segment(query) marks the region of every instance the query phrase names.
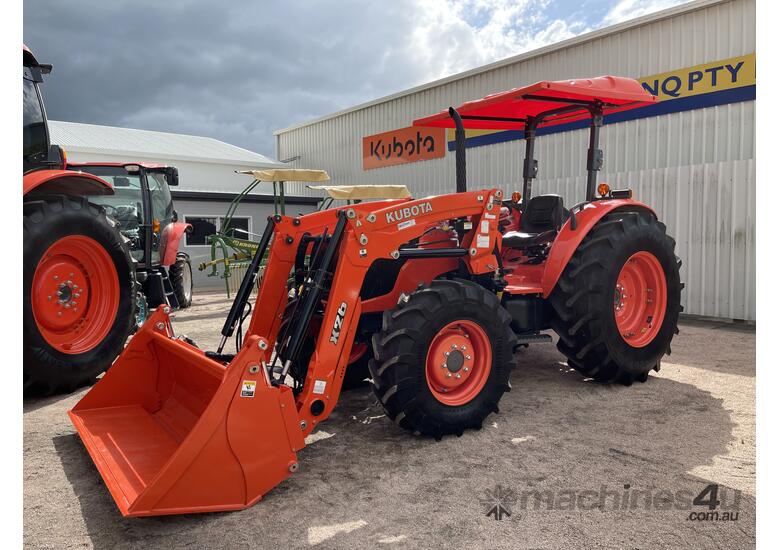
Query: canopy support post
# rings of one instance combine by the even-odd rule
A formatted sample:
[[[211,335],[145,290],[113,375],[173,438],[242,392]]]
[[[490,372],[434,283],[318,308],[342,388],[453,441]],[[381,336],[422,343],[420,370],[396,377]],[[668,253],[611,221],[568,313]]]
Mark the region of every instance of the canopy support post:
[[[603,167],[603,150],[599,149],[599,139],[600,129],[603,124],[603,106],[601,102],[595,102],[589,109],[591,114],[591,118],[589,142],[589,147],[587,155],[587,177],[586,200],[589,202],[595,200],[597,172]]]
[[[465,132],[461,116],[454,108],[449,107],[449,116],[453,119],[456,129],[455,133],[456,149],[456,192],[460,193],[467,191],[466,172]]]
[[[280,206],[280,211],[281,215],[285,215],[285,200],[284,181],[280,181],[279,184]]]
[[[536,132],[538,121],[538,117],[528,116],[525,122],[524,129],[524,136],[526,148],[523,169],[523,184],[521,208],[524,211],[531,197],[531,191],[533,179],[537,177],[538,169],[538,162],[534,157],[534,151]]]

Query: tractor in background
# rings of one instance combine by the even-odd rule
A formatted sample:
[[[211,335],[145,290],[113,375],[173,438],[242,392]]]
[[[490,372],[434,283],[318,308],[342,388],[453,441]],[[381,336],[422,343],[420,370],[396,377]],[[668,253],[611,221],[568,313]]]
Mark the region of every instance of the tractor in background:
[[[113,195],[97,195],[89,197],[90,202],[102,206],[110,218],[117,222],[121,234],[127,239],[131,254],[136,266],[136,277],[140,288],[136,324],[140,325],[145,319],[148,310],[164,304],[176,309],[183,309],[191,306],[193,283],[190,256],[178,249],[185,232],[191,231],[191,225],[178,221],[178,214],[174,208],[170,188],[178,185],[178,170],[174,167],[159,164],[137,163],[71,163],[67,168],[99,177],[113,184],[114,191]]]
[[[25,394],[46,394],[71,391],[94,380],[96,376],[106,370],[121,351],[134,326],[136,306],[136,286],[134,265],[129,247],[118,226],[93,199],[112,195],[115,191],[111,184],[93,174],[68,170],[64,150],[50,143],[46,114],[39,87],[53,67],[39,62],[27,47],[23,46],[23,356],[23,381]]]

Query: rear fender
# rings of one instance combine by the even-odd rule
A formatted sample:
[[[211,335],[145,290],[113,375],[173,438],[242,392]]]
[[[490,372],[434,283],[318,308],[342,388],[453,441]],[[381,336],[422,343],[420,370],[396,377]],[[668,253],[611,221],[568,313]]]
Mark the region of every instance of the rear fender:
[[[159,248],[161,260],[161,265],[168,266],[175,264],[177,254],[179,250],[180,242],[184,234],[192,229],[192,225],[188,223],[178,222],[173,222],[165,226],[161,235]]]
[[[657,217],[655,212],[648,206],[640,202],[628,199],[614,199],[610,200],[600,200],[589,203],[581,210],[576,213],[577,227],[572,231],[570,219],[565,223],[552,246],[547,259],[542,277],[542,285],[543,297],[547,298],[555,287],[561,274],[576,250],[585,237],[604,216],[616,210],[631,211],[647,211]]]
[[[27,173],[23,177],[23,192],[25,196],[32,193],[41,194],[62,194],[79,196],[94,195],[112,195],[114,191],[113,186],[108,182],[98,177],[88,173],[69,170],[42,169]]]

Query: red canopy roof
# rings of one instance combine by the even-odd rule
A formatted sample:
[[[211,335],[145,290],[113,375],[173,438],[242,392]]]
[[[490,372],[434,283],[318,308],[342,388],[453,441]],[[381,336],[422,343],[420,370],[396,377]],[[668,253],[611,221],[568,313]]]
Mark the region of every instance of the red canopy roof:
[[[645,90],[636,80],[624,77],[603,76],[595,78],[560,81],[543,81],[527,86],[487,96],[482,99],[464,103],[456,109],[463,118],[464,128],[505,130],[522,128],[523,121],[471,120],[465,117],[476,116],[521,119],[555,109],[567,106],[567,100],[573,100],[569,105],[577,105],[580,101],[591,102],[598,100],[604,104],[603,113],[607,114],[648,105],[656,102],[657,98]],[[553,115],[538,126],[547,126],[589,118],[590,114],[585,104],[581,109]],[[413,124],[417,126],[454,127],[454,122],[446,110],[437,114],[415,120]]]

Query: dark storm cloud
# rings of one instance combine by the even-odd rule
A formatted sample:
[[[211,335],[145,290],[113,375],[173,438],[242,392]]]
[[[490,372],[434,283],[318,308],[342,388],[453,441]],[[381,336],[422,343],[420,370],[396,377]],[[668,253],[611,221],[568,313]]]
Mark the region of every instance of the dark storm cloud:
[[[285,1],[232,0],[228,2],[177,0],[24,0],[24,39],[42,61],[56,65],[44,89],[50,116],[55,119],[211,136],[267,155],[276,153],[272,131],[447,75],[565,39],[587,31],[676,4],[683,0],[373,0]]]
[[[423,81],[425,77],[407,56],[406,35],[413,27],[414,9],[401,0],[388,4],[360,1],[318,2],[168,2],[68,0],[25,0],[24,40],[40,60],[56,66],[43,88],[49,114],[52,119],[205,135],[268,154],[275,154],[273,130],[316,117]]]

